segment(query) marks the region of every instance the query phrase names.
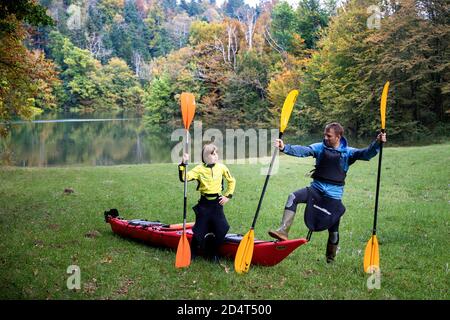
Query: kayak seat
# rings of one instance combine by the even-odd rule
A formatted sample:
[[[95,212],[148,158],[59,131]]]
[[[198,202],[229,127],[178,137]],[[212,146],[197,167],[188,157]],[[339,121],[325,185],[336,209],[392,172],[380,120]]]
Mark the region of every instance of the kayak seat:
[[[224,241],[235,243],[240,243],[243,237],[243,235],[239,234],[227,234],[225,237]]]
[[[128,220],[129,225],[138,226],[142,226],[140,227],[146,228],[154,226],[163,226],[163,223],[162,223],[158,221],[150,221],[139,219]]]

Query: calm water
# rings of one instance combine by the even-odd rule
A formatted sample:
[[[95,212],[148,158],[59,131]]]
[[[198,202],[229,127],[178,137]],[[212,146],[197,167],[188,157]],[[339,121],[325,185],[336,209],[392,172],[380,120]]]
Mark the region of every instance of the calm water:
[[[7,158],[13,166],[27,167],[68,166],[74,165],[89,166],[152,163],[167,163],[172,162],[173,153],[177,163],[182,150],[182,139],[184,131],[180,128],[171,128],[166,126],[149,130],[145,128],[143,119],[133,114],[94,114],[84,115],[69,113],[54,113],[44,115],[31,122],[16,122],[12,125],[10,137],[3,141],[0,146],[3,159]],[[190,158],[196,162],[200,161],[200,152],[203,141],[215,140],[216,144],[224,146],[219,151],[219,158],[228,160],[233,159],[253,158],[260,156],[270,156],[272,149],[270,141],[277,135],[276,131],[272,132],[268,129],[253,129],[245,128],[239,132],[235,130],[240,128],[215,129],[197,121],[191,127],[191,154],[197,158]],[[319,141],[321,136],[311,137],[296,137],[292,135],[287,138],[290,143],[307,144]],[[355,145],[354,140],[352,146],[363,146],[368,144],[368,140]]]
[[[54,113],[41,116],[32,121],[17,121],[12,124],[11,135],[6,141],[2,141],[1,150],[3,157],[8,159],[12,165],[24,167],[35,167],[85,165],[89,166],[152,163],[167,163],[172,162],[172,151],[178,146],[180,156],[184,131],[180,128],[163,127],[146,130],[143,119],[134,115],[95,114],[83,115],[71,113]],[[226,144],[226,129],[211,130],[200,122],[196,122],[191,127],[192,155],[197,149],[196,156],[199,161],[202,139],[211,140],[218,136],[216,142],[220,143],[220,137]],[[249,151],[249,145],[256,141],[234,139],[235,154],[228,157],[241,158],[258,155]],[[270,149],[270,142],[267,138],[257,142],[264,144]],[[227,155],[224,147],[221,154],[222,159]],[[239,149],[238,144],[244,147]],[[270,131],[266,130],[270,136]]]

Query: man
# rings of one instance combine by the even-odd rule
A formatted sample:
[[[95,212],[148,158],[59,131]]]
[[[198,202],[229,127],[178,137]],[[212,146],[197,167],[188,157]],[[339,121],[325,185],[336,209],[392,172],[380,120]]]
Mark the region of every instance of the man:
[[[378,153],[380,144],[386,142],[386,133],[378,134],[377,139],[364,149],[358,149],[347,146],[347,141],[344,136],[344,129],[338,122],[332,122],[325,127],[323,142],[305,146],[284,144],[280,138],[275,141],[275,146],[286,154],[298,157],[305,157],[312,156],[317,159],[310,187],[297,190],[289,195],[286,204],[280,227],[276,230],[270,230],[269,235],[279,240],[287,240],[289,230],[293,222],[298,203],[307,203],[305,214],[305,222],[312,232],[328,229],[329,233],[326,250],[326,259],[328,263],[334,261],[339,241],[339,226],[340,218],[345,211],[341,201],[343,194],[346,174],[350,166],[357,160],[370,160]]]

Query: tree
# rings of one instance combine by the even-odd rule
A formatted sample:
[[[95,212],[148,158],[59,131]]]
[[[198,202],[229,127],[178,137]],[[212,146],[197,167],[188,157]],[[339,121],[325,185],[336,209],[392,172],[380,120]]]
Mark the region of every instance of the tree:
[[[247,6],[243,7],[240,7],[237,11],[237,16],[242,26],[244,34],[245,34],[245,38],[247,45],[249,51],[253,48],[253,39],[256,27],[257,13],[256,9]]]
[[[101,70],[101,80],[99,84],[103,90],[103,96],[105,96],[106,104],[104,107],[110,108],[115,106],[121,109],[132,109],[141,111],[143,107],[143,91],[136,76],[131,71],[125,61],[118,58],[112,58]]]
[[[146,122],[151,125],[153,124],[166,123],[173,119],[174,111],[176,109],[177,105],[173,99],[170,80],[169,80],[168,76],[163,74],[163,75],[154,78],[150,83],[144,94],[144,105],[146,110],[145,117]]]
[[[226,15],[231,18],[237,18],[237,13],[239,8],[244,7],[244,5],[245,5],[243,0],[226,0],[223,5],[223,9]]]
[[[171,41],[167,41],[170,39],[169,32],[165,27],[167,25],[169,17],[166,17],[163,9],[159,3],[155,2],[150,9],[147,18],[145,19],[145,23],[147,27],[149,36],[146,45],[149,49],[152,57],[156,57],[168,54],[176,45]]]
[[[376,58],[366,40],[369,35],[376,32],[367,28],[367,9],[369,3],[360,0],[349,3],[345,11],[333,19],[326,33],[318,45],[320,49],[307,67],[308,81],[301,93],[314,87],[321,102],[319,104],[314,94],[309,94],[309,101],[315,104],[305,106],[308,115],[315,120],[316,129],[331,121],[338,121],[344,125],[351,134],[361,135],[373,132],[377,111],[373,103],[374,96],[372,90],[372,84],[364,78],[365,74],[363,70],[366,62]]]
[[[448,119],[445,113],[446,108],[450,107],[449,91],[450,67],[448,62],[450,57],[449,46],[450,39],[449,14],[450,5],[439,1],[401,0],[396,6],[385,9],[393,13],[383,20],[381,29],[366,40],[379,59],[366,62],[366,69],[371,81],[380,85],[385,79],[389,79],[393,85],[392,95],[394,106],[390,114],[392,124],[394,128],[393,133],[423,132],[427,133],[436,126]],[[447,19],[443,18],[447,15]]]
[[[196,100],[199,101],[203,91],[200,84],[195,79],[194,63],[192,61],[193,50],[189,47],[185,47],[179,50],[171,52],[168,56],[155,59],[152,63],[152,79],[149,84],[145,89],[144,101],[146,124],[150,124],[173,122],[178,119],[180,114],[179,103],[179,94],[184,91],[188,92],[192,92],[196,94]],[[197,103],[197,112],[202,111],[202,105]]]
[[[353,134],[362,135],[371,134],[379,128],[379,101],[384,82],[391,81],[388,112],[389,134],[393,136],[411,137],[415,133],[430,133],[433,128],[443,131],[448,116],[444,113],[449,104],[448,80],[450,76],[448,60],[448,49],[449,37],[448,19],[441,19],[448,11],[448,6],[433,6],[431,1],[404,0],[388,3],[383,9],[384,14],[380,29],[369,29],[367,23],[369,16],[367,8],[376,2],[357,0],[349,2],[341,13],[332,19],[330,25],[319,44],[319,49],[308,66],[305,83],[300,92],[309,92],[301,98],[305,103],[305,113],[320,126],[329,121],[341,121]]]
[[[52,55],[61,67],[61,77],[63,81],[63,90],[64,94],[61,96],[65,105],[85,108],[85,110],[114,109],[133,109],[142,110],[142,104],[143,92],[136,75],[135,76],[124,60],[117,58],[113,58],[104,66],[97,60],[96,60],[89,51],[81,49],[73,45],[69,39],[56,32],[51,32],[51,49]]]
[[[296,26],[296,18],[295,13],[291,6],[286,2],[279,2],[273,9],[271,17],[272,19],[270,27],[270,34],[269,36],[273,43],[273,47],[277,50],[283,52],[289,51],[291,49],[294,39],[295,30]]]
[[[46,60],[43,52],[39,50],[30,50],[23,44],[29,36],[24,21],[34,25],[48,25],[52,24],[51,18],[45,14],[45,10],[34,2],[24,0],[13,2],[0,2],[0,120],[7,123],[14,117],[29,119],[44,108],[51,108],[55,106],[53,90],[58,81],[54,64],[50,61]],[[0,136],[7,136],[10,127],[1,125],[0,130]]]
[[[232,110],[234,115],[229,117],[237,119],[243,122],[248,121],[254,123],[268,123],[269,114],[267,111],[268,103],[266,99],[266,91],[268,80],[267,62],[263,56],[259,56],[253,51],[249,51],[239,55],[237,63],[236,73],[231,74],[228,80],[222,84],[224,93],[222,103],[225,110]],[[229,111],[226,113],[231,114]]]
[[[320,31],[328,25],[328,17],[327,12],[323,9],[321,7],[319,0],[301,0],[298,6],[296,12],[297,18],[296,25],[297,23],[296,29],[297,31],[305,41],[307,48],[316,48],[316,43],[320,37]]]
[[[179,49],[183,47],[187,44],[189,36],[189,31],[192,20],[186,13],[176,15],[170,22],[165,23],[165,28],[168,32],[175,48],[176,47]]]
[[[15,31],[18,22],[26,22],[33,26],[50,26],[54,25],[52,18],[46,14],[46,9],[32,0],[18,0],[14,1],[0,1],[0,31],[2,35],[7,34],[11,34]],[[16,19],[11,19],[13,15]]]

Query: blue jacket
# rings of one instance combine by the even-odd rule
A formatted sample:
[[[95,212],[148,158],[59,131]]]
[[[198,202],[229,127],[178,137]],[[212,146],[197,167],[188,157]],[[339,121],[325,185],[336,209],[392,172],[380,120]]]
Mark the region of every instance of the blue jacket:
[[[359,149],[347,146],[347,140],[343,137],[341,137],[340,144],[337,150],[341,154],[340,159],[340,163],[344,171],[347,172],[350,166],[357,160],[363,160],[367,161],[376,156],[379,151],[379,144],[376,140],[370,144],[367,148]],[[285,144],[284,153],[290,155],[298,157],[307,157],[311,156],[316,158],[316,165],[318,165],[321,153],[326,149],[332,149],[323,143],[316,143],[306,146]],[[322,192],[327,196],[336,199],[341,199],[343,195],[344,186],[335,185],[315,180],[312,181],[311,186]]]

